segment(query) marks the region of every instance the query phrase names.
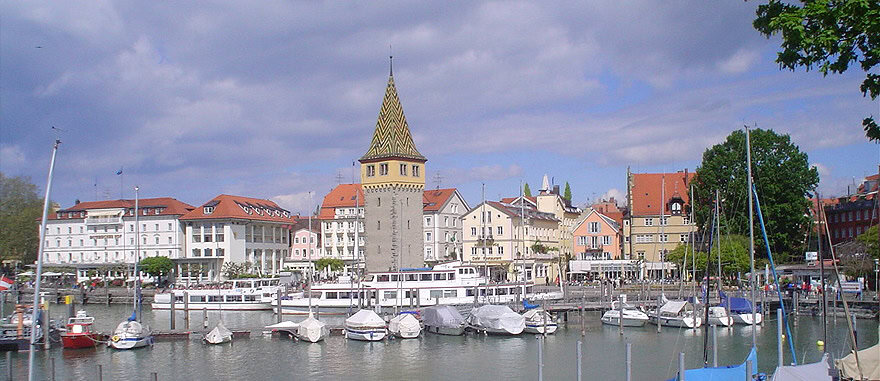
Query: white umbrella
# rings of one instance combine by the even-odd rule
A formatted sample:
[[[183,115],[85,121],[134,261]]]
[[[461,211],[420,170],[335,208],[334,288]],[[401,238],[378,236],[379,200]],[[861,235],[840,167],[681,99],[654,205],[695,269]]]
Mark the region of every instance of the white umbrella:
[[[16,276],[18,277],[31,276],[34,276],[34,273],[31,271],[26,271],[28,272],[20,273]]]

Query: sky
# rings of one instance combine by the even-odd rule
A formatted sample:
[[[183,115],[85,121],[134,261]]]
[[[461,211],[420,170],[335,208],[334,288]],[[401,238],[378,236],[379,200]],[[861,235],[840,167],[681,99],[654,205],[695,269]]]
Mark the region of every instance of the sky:
[[[869,115],[880,115],[880,103],[863,97],[858,88],[865,75],[857,67],[842,75],[823,76],[815,71],[782,71],[774,61],[781,39],[763,37],[750,26],[760,1],[592,2],[473,2],[469,1],[259,2],[0,1],[0,170],[6,176],[27,176],[44,190],[53,140],[61,138],[51,198],[67,208],[76,201],[133,198],[136,184],[142,197],[172,197],[198,207],[220,193],[270,199],[293,212],[308,213],[336,183],[358,181],[352,165],[369,147],[389,73],[389,55],[393,55],[395,81],[416,146],[427,159],[427,187],[457,187],[472,206],[480,202],[482,185],[488,200],[518,194],[520,181],[537,190],[545,173],[560,186],[569,181],[576,205],[608,196],[624,198],[627,166],[634,172],[671,172],[698,168],[703,152],[746,124],[787,134],[819,170],[823,195],[845,195],[848,186],[879,170],[880,146],[865,139],[860,120]]]

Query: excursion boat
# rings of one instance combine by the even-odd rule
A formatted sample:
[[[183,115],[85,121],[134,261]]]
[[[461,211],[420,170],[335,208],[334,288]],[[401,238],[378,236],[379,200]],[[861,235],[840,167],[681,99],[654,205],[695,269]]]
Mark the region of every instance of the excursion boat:
[[[649,318],[647,314],[635,307],[624,302],[622,310],[623,322],[623,326],[630,327],[642,327],[648,322]],[[613,308],[605,312],[601,318],[602,323],[610,325],[619,326],[620,324],[621,309],[619,301],[613,301],[611,307]]]
[[[87,315],[85,311],[78,311],[75,317],[69,318],[66,327],[66,331],[60,334],[63,347],[68,349],[91,348],[95,347],[103,341],[103,335],[99,333],[92,331],[92,327],[94,322],[94,318]]]
[[[732,317],[728,315],[726,308],[719,306],[714,306],[709,308],[709,324],[718,326],[723,327],[728,327],[733,325],[734,321]]]
[[[279,278],[251,278],[231,280],[232,288],[210,289],[176,289],[155,295],[152,305],[152,310],[169,310],[171,306],[171,297],[175,298],[175,309],[183,309],[185,304],[185,297],[189,298],[188,308],[198,310],[268,310],[272,308],[272,302],[277,296],[278,291],[281,287]]]
[[[370,310],[362,309],[345,320],[344,325],[346,338],[354,340],[367,341],[381,341],[386,337],[387,333],[385,321],[377,314]]]
[[[322,315],[342,315],[360,307],[378,308],[386,311],[396,308],[419,308],[438,305],[470,305],[476,303],[493,303],[502,304],[514,302],[518,299],[541,300],[560,300],[564,294],[560,291],[533,293],[533,285],[521,283],[507,283],[489,284],[488,279],[479,275],[475,266],[462,266],[460,262],[452,262],[422,269],[406,269],[399,272],[383,272],[367,274],[359,284],[347,278],[335,283],[314,284],[311,288],[312,306],[320,309]],[[307,314],[309,310],[308,295],[305,291],[289,295],[281,300],[282,313],[291,314]],[[277,306],[277,301],[273,301],[273,305]]]
[[[485,305],[473,309],[467,321],[470,328],[478,332],[488,334],[511,335],[517,335],[523,332],[525,328],[525,318],[521,315],[511,310],[509,307],[501,305]]]
[[[665,326],[692,328],[696,328],[701,326],[703,322],[701,317],[694,314],[693,310],[688,311],[684,309],[688,302],[684,301],[668,301],[660,307],[659,311],[655,310],[648,314],[651,322],[655,324],[659,324]]]
[[[403,312],[390,320],[388,326],[388,331],[396,337],[407,339],[416,338],[421,334],[421,322],[415,317],[413,313],[407,312]]]
[[[456,307],[440,305],[442,306],[430,306],[422,310],[422,315],[425,331],[437,334],[458,336],[463,334],[467,325],[465,319]]]
[[[550,313],[540,308],[537,308],[526,311],[523,315],[525,322],[524,332],[538,334],[545,334],[543,333],[552,334],[557,330],[557,324]]]
[[[133,319],[130,319],[119,324],[114,331],[108,344],[111,347],[115,349],[131,349],[148,346],[153,344],[153,337],[149,327],[145,326]]]

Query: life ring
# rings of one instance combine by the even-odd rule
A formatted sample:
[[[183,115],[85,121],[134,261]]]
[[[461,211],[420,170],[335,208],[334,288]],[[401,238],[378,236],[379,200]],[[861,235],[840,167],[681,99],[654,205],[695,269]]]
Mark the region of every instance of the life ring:
[[[114,342],[118,342],[120,339],[121,338],[117,335],[113,335],[115,336],[112,336],[111,340]]]

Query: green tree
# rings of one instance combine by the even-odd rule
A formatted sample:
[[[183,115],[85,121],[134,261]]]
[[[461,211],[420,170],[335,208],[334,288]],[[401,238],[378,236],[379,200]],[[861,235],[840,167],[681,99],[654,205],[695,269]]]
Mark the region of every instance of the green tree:
[[[528,183],[525,183],[524,186],[523,190],[523,194],[527,197],[532,197],[532,194]]]
[[[754,129],[751,133],[751,140],[753,177],[760,201],[771,249],[780,260],[801,250],[806,231],[810,226],[808,194],[820,180],[815,167],[810,167],[807,155],[791,142],[789,135],[779,135],[771,130]],[[720,191],[721,209],[721,225],[726,226],[732,234],[748,235],[748,203],[745,132],[737,130],[730,134],[724,143],[713,146],[704,152],[701,165],[696,170],[694,203],[697,224],[704,229],[709,224],[714,206],[715,190]],[[757,241],[755,254],[766,257],[765,245]],[[755,235],[760,239],[761,231],[757,216],[755,220]]]
[[[748,237],[739,235],[721,236],[721,270],[725,277],[729,278],[733,278],[739,273],[749,272]],[[687,255],[687,267],[688,275],[693,267],[692,246],[688,244],[681,244],[667,254],[667,259],[671,262],[675,263],[681,268],[684,263],[685,252]],[[703,278],[706,267],[707,256],[706,252],[697,250],[696,255],[696,272],[699,279]],[[710,274],[715,277],[717,270],[717,244],[713,243]]]
[[[843,73],[849,69],[850,64],[857,62],[867,76],[860,86],[861,92],[873,100],[880,94],[880,74],[872,72],[880,61],[880,2],[873,0],[801,0],[801,4],[776,0],[771,0],[766,4],[758,6],[753,24],[754,28],[768,38],[777,33],[781,33],[782,39],[781,51],[777,52],[776,62],[783,68],[791,70],[802,67],[809,71],[816,67],[825,77],[830,73]],[[863,120],[863,127],[869,140],[880,140],[880,128],[871,116]]]
[[[174,266],[173,262],[170,258],[162,256],[155,257],[148,257],[141,260],[138,265],[140,270],[154,277],[157,277],[158,283],[161,283],[161,276],[165,275],[169,275]]]
[[[39,221],[42,211],[42,200],[38,194],[36,185],[32,184],[28,177],[6,177],[0,171],[0,260],[11,259],[17,259],[27,263],[33,262],[36,258],[39,247]]]
[[[325,269],[329,268],[330,271],[334,272],[341,271],[344,267],[344,263],[342,260],[334,258],[320,258],[314,262],[315,267],[319,272]]]
[[[878,225],[875,225],[857,237],[856,240],[866,246],[867,251],[871,257],[876,259],[880,257],[880,247],[878,247],[878,239],[880,239],[878,236]]]
[[[566,181],[565,185],[563,198],[567,200],[571,201],[572,197],[571,189],[569,183]]]

